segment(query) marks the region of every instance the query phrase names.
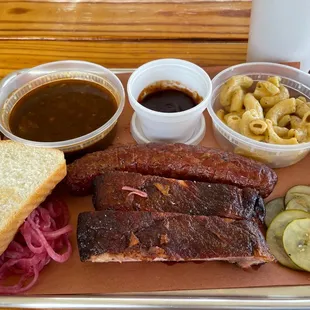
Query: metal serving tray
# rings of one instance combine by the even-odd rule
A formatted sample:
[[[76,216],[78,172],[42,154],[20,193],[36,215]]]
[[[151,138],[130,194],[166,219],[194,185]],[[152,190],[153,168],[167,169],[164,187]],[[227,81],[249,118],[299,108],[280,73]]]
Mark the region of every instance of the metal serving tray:
[[[262,296],[258,297],[250,296],[193,296],[154,295],[151,294],[147,295],[137,295],[133,296],[123,295],[95,296],[46,296],[12,297],[0,297],[0,306],[8,308],[18,308],[61,309],[131,309],[135,310],[154,309],[237,309],[297,309],[310,309],[310,298],[282,297],[276,297]]]
[[[141,310],[146,309],[232,309],[276,309],[280,310],[285,309],[310,309],[310,286],[290,286],[292,287],[279,287],[236,289],[224,289],[197,291],[181,291],[161,292],[134,294],[91,295],[42,295],[8,296],[0,296],[0,308],[54,309],[137,309]],[[5,77],[0,83],[0,87],[11,80],[15,76],[28,70],[24,69],[12,73]],[[124,74],[133,72],[134,69],[110,69],[116,74]],[[309,285],[310,285],[310,274],[309,276]]]

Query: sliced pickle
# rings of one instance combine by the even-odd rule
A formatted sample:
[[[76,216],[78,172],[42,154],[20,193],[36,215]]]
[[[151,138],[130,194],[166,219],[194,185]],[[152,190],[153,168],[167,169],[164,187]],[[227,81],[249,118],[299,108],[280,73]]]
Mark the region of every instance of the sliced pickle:
[[[265,222],[266,226],[269,227],[274,218],[281,212],[285,210],[284,199],[283,197],[279,197],[268,202],[265,207],[266,207],[266,211]]]
[[[295,196],[293,199],[292,198],[289,202],[286,207],[286,210],[299,210],[307,212],[310,212],[310,196],[306,195]]]
[[[297,219],[291,222],[285,229],[283,236],[283,242],[284,248],[286,252],[290,258],[296,265],[302,269],[310,272],[310,218],[306,218],[304,219]]]
[[[293,262],[286,253],[284,249],[283,242],[283,234],[286,227],[289,223],[297,219],[310,218],[310,214],[306,212],[297,210],[287,210],[279,213],[271,223],[267,231],[266,240],[271,252],[281,264],[287,267],[294,269],[301,269],[297,265],[293,263]]]
[[[289,189],[287,193],[286,192],[285,201],[285,205],[287,205],[291,199],[292,200],[294,197],[299,196],[310,195],[310,186],[302,185],[298,185]]]

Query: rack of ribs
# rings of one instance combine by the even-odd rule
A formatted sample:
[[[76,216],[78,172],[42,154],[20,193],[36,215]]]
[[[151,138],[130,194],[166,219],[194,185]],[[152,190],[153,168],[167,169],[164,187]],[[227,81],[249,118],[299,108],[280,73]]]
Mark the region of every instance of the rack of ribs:
[[[243,268],[274,261],[274,257],[270,253],[263,236],[258,226],[254,221],[226,219],[215,216],[193,216],[182,214],[170,213],[129,211],[127,212],[106,210],[94,212],[86,212],[79,214],[77,233],[79,252],[82,261],[101,262],[168,261],[176,262],[183,261],[226,261],[237,264]]]
[[[235,219],[258,219],[262,224],[265,216],[265,209],[263,200],[257,190],[249,188],[242,189],[232,185],[181,180],[160,177],[127,172],[111,171],[103,174],[95,178],[94,182],[93,199],[93,203],[96,210],[133,211],[167,212],[174,213],[182,213],[192,215],[197,215],[216,216]]]
[[[140,173],[144,175],[154,175],[171,178],[204,182],[229,184],[237,186],[241,188],[253,188],[257,190],[263,198],[267,197],[272,191],[277,181],[277,176],[273,170],[263,164],[236,154],[216,149],[200,146],[196,146],[181,144],[151,144],[135,145],[113,146],[104,151],[95,152],[78,159],[68,166],[68,173],[65,181],[71,193],[78,195],[86,195],[91,193],[92,189],[92,183],[95,177],[105,172],[112,170],[124,171]]]

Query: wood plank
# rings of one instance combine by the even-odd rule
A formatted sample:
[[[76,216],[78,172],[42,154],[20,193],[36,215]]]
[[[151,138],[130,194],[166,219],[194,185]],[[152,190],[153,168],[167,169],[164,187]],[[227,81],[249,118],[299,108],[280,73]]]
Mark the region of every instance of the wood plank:
[[[25,68],[29,68],[47,62],[69,59],[73,59],[89,61],[100,64],[107,67],[128,68],[136,67],[148,61],[160,58],[179,58],[188,60],[196,63],[201,66],[224,65],[231,65],[245,61],[246,55],[246,43],[220,43],[190,42],[177,41],[169,42],[165,41],[137,42],[113,42],[108,41],[96,42],[56,41],[18,41],[0,41],[0,76],[2,77],[15,70]]]
[[[59,40],[98,40],[169,39],[232,39],[246,40],[248,36],[248,30],[251,5],[251,0],[238,1],[234,0],[178,0],[154,0],[95,0],[85,1],[61,0],[57,1],[51,0],[0,0],[0,39],[36,39]]]

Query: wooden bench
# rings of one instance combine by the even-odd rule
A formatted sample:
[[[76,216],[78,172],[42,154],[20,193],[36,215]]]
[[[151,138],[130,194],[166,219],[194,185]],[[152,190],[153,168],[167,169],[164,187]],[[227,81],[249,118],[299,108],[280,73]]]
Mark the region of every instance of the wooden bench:
[[[231,65],[245,61],[251,4],[250,0],[241,1],[231,0],[212,1],[208,0],[85,0],[78,1],[72,0],[0,0],[0,73],[1,77],[14,70],[30,67],[47,62],[68,59],[75,59],[91,61],[112,68],[132,68],[153,59],[168,57],[183,58],[194,62],[202,66],[219,65]]]

